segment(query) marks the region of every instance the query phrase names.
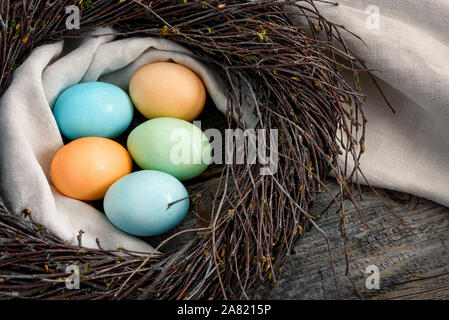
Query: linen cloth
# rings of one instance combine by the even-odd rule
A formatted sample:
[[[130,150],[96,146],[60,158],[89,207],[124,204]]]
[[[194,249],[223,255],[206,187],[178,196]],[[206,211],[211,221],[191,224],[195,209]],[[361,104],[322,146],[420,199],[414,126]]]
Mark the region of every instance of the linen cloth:
[[[376,1],[340,0],[340,6],[316,3],[325,17],[347,27],[363,37],[367,46],[346,33],[345,38],[355,53],[366,60],[369,67],[381,70],[375,73],[396,111],[395,115],[390,111],[369,79],[361,76],[361,86],[368,97],[365,111],[368,119],[365,152],[361,160],[361,167],[372,185],[408,192],[449,206],[449,132],[447,125],[449,118],[449,33],[448,21],[449,1],[441,0]],[[133,38],[114,40],[113,29],[103,28],[96,31],[97,36],[75,41],[54,43],[36,48],[25,62],[15,71],[12,82],[0,101],[0,192],[9,210],[18,214],[25,208],[31,209],[34,220],[44,225],[57,236],[73,244],[77,243],[78,230],[84,230],[82,246],[97,248],[96,237],[105,249],[125,248],[140,251],[152,251],[150,245],[113,227],[103,214],[84,202],[65,197],[55,190],[50,181],[49,168],[53,156],[64,144],[51,111],[55,98],[67,87],[82,81],[107,81],[126,89],[131,75],[141,66],[151,62],[171,60],[193,69],[202,79],[211,97],[222,112],[226,111],[227,99],[221,82],[209,68],[196,60],[188,50],[170,41],[150,38]],[[379,28],[367,28],[369,13],[365,11],[369,4],[379,8]],[[249,105],[245,120],[254,124]],[[299,24],[304,22],[300,17],[291,15],[292,21]]]
[[[186,66],[198,74],[215,104],[222,112],[226,111],[228,101],[221,81],[212,70],[196,59],[190,51],[170,40],[151,38],[128,38],[114,41],[114,30],[110,28],[100,28],[86,38],[78,40],[44,45],[33,50],[29,57],[14,73],[12,82],[0,100],[0,192],[7,207],[12,212],[18,214],[26,208],[31,210],[31,217],[57,236],[71,244],[77,244],[79,230],[83,230],[82,245],[91,248],[98,248],[96,241],[97,237],[103,249],[125,248],[131,250],[146,252],[154,251],[152,247],[144,241],[116,229],[103,214],[87,203],[64,196],[53,187],[49,174],[51,162],[55,154],[63,145],[62,137],[52,113],[53,104],[60,93],[69,86],[86,81],[104,81],[114,84],[128,91],[129,80],[136,70],[142,66],[157,61],[172,61]],[[255,119],[250,115],[243,120],[250,123]]]
[[[380,85],[396,112],[393,114],[367,75],[360,75],[361,86],[367,97],[365,113],[368,120],[365,140],[366,150],[361,159],[361,168],[371,185],[411,193],[449,206],[449,13],[449,0],[338,0],[339,6],[318,2],[314,3],[326,19],[341,24],[361,37],[367,45],[342,31],[345,41],[354,53],[366,61],[368,68],[379,70],[374,73]],[[305,19],[292,15],[291,20],[298,24],[303,23]],[[359,177],[360,183],[364,179]]]

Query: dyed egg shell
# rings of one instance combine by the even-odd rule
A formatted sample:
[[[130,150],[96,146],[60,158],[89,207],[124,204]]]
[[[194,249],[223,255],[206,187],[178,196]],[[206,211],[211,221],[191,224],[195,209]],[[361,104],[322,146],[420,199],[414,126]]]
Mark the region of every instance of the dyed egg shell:
[[[144,170],[135,172],[124,177],[115,182],[108,190],[104,199],[104,208],[106,215],[113,225],[125,232],[139,236],[152,236],[161,234],[168,231],[180,223],[187,214],[189,207],[188,193],[182,183],[172,176],[163,172],[151,170]],[[178,202],[175,201],[185,199]]]
[[[54,106],[53,113],[59,128],[63,135],[72,140],[84,137],[94,136],[97,137],[114,138],[123,133],[129,126],[133,117],[134,109],[131,101],[126,92],[117,86],[103,82],[85,82],[70,87],[61,93],[57,99]]]
[[[191,123],[180,119],[170,118],[156,118],[145,122],[141,124],[132,131],[128,137],[127,144],[128,149],[135,162],[143,169],[163,171],[172,175],[180,180],[187,180],[196,177],[207,169],[211,156],[211,146],[208,139],[202,131]]]
[[[206,92],[203,84],[200,78],[192,71],[184,66],[175,63],[167,62],[157,62],[142,67],[133,75],[130,81],[129,88],[130,97],[138,110],[147,118],[170,117],[182,119],[188,121],[192,121],[200,114],[204,107],[206,99]]]
[[[97,200],[103,198],[108,188],[118,179],[128,174],[132,171],[132,160],[129,154],[125,148],[115,141],[99,137],[86,137],[72,141],[59,150],[54,157],[51,164],[50,175],[55,188],[61,193],[72,198],[82,200]]]

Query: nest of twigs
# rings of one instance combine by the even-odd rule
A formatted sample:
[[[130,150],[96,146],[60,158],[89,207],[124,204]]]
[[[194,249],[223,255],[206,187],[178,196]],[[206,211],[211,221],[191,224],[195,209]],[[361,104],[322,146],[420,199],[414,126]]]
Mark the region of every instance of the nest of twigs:
[[[17,1],[3,0],[0,5],[1,89],[3,93],[14,70],[37,45],[77,36],[98,26],[113,26],[121,37],[132,36],[164,37],[186,46],[221,75],[230,96],[236,96],[224,120],[228,128],[246,128],[236,115],[243,113],[238,94],[240,86],[247,86],[248,98],[254,102],[259,123],[257,128],[277,128],[279,133],[279,162],[275,175],[260,175],[260,165],[227,164],[222,167],[216,194],[210,208],[208,223],[201,228],[184,231],[196,234],[176,251],[163,252],[164,240],[159,247],[163,254],[142,256],[122,249],[115,252],[70,245],[48,233],[43,226],[32,223],[32,207],[17,215],[10,213],[4,206],[0,206],[0,297],[96,299],[187,299],[252,298],[256,288],[262,283],[279,284],[279,277],[292,248],[311,225],[319,229],[309,211],[318,193],[328,191],[323,179],[331,170],[340,186],[340,192],[332,197],[339,207],[341,234],[345,238],[345,214],[342,201],[349,198],[354,202],[354,185],[349,182],[358,170],[358,161],[363,151],[365,121],[362,108],[364,98],[358,86],[358,71],[367,71],[362,60],[357,58],[345,44],[342,35],[348,31],[322,17],[312,1],[150,1],[75,1],[82,11],[81,30],[67,30],[64,23],[65,7],[74,1],[29,0]],[[77,262],[81,271],[82,287],[78,290],[67,290],[64,280],[68,275],[64,267]],[[303,17],[305,24],[299,27],[291,25],[288,15],[294,13]],[[353,74],[354,81],[346,82],[341,75],[344,70]],[[348,170],[347,162],[355,162],[355,169]]]

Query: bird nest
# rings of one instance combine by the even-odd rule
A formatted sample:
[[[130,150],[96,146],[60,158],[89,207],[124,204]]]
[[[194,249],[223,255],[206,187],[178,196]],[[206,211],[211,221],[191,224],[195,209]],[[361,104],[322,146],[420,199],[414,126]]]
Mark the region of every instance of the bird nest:
[[[369,72],[362,61],[352,53],[342,37],[350,31],[325,19],[311,0],[297,1],[82,1],[76,1],[82,15],[80,30],[67,30],[64,20],[66,6],[72,5],[73,1],[6,1],[0,3],[1,75],[0,93],[3,93],[14,70],[36,45],[80,36],[98,26],[113,26],[120,37],[135,36],[149,36],[169,39],[187,47],[202,61],[216,70],[225,84],[230,102],[226,116],[222,116],[223,128],[246,128],[240,117],[243,113],[240,90],[244,86],[247,97],[254,105],[259,128],[278,128],[278,169],[273,175],[261,175],[259,164],[228,164],[210,167],[204,174],[215,175],[213,194],[206,202],[201,187],[190,188],[193,212],[198,216],[196,222],[159,239],[156,247],[162,253],[144,255],[121,248],[114,251],[88,248],[82,247],[82,231],[79,235],[79,245],[70,245],[48,232],[44,226],[34,223],[32,208],[25,208],[21,215],[13,214],[0,202],[0,297],[18,297],[62,299],[249,299],[254,297],[255,290],[262,282],[276,287],[293,247],[312,225],[321,231],[309,213],[316,200],[317,193],[329,192],[324,181],[325,176],[332,172],[340,187],[340,192],[331,196],[339,208],[341,234],[346,239],[343,200],[350,198],[356,207],[354,196],[357,182],[353,182],[360,172],[358,162],[364,150],[365,119],[362,107],[364,99],[358,84],[358,72]],[[74,264],[79,266],[82,286],[77,290],[68,290],[64,280],[70,275],[64,267]],[[304,22],[301,26],[292,25],[289,16],[294,14],[301,16]],[[343,71],[352,74],[353,81],[346,81],[342,76]]]

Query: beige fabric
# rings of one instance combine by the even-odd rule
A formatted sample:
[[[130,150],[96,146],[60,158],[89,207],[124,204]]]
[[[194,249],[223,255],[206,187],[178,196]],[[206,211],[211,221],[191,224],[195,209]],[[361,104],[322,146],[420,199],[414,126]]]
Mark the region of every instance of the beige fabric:
[[[129,81],[132,75],[140,66],[156,61],[166,61],[171,60],[184,65],[195,71],[202,79],[210,96],[221,111],[226,112],[227,102],[224,87],[215,73],[193,57],[190,51],[168,40],[149,38],[130,38],[114,41],[113,30],[107,28],[96,30],[96,37],[88,37],[83,40],[65,44],[61,42],[42,46],[35,49],[26,61],[15,71],[12,82],[0,101],[0,191],[8,208],[15,213],[19,213],[26,208],[31,209],[33,218],[45,226],[56,235],[72,244],[78,244],[77,237],[79,230],[83,230],[82,244],[87,247],[97,248],[96,237],[104,249],[115,249],[121,247],[138,251],[152,251],[151,246],[136,238],[120,231],[111,225],[105,216],[87,203],[65,197],[55,190],[50,181],[49,170],[52,158],[63,145],[63,141],[51,111],[51,107],[58,95],[66,88],[79,82],[100,80],[115,84],[127,90]]]
[[[449,205],[449,28],[449,0],[371,0],[338,0],[339,6],[316,2],[316,6],[327,19],[345,26],[362,37],[368,46],[346,33],[345,40],[357,55],[365,59],[369,68],[380,70],[375,74],[397,113],[392,114],[367,76],[361,76],[361,86],[368,97],[365,111],[368,119],[366,142],[366,151],[361,160],[361,167],[370,182],[377,186],[407,192],[430,199],[445,205]],[[291,17],[297,23],[301,23],[302,19],[298,17]]]

